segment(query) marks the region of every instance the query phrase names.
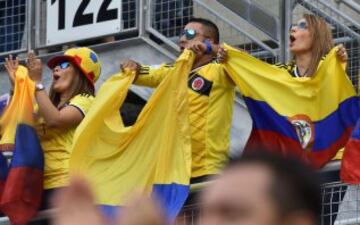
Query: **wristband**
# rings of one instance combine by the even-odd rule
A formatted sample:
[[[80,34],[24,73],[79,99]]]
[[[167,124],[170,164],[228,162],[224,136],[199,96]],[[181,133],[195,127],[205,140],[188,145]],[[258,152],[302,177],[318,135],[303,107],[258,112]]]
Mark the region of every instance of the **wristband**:
[[[213,51],[212,46],[209,40],[207,39],[203,42],[206,46],[206,49],[205,54],[211,54]]]

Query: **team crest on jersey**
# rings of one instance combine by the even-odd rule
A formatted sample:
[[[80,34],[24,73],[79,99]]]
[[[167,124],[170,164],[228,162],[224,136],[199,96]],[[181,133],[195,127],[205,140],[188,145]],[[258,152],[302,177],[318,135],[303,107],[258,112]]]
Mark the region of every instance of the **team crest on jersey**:
[[[188,87],[192,90],[201,95],[209,96],[210,93],[212,88],[213,82],[198,74],[192,74],[189,79],[188,82]]]
[[[193,80],[191,85],[193,90],[198,91],[202,89],[205,83],[204,79],[202,77],[198,77]]]
[[[314,126],[310,118],[306,115],[296,115],[294,116],[289,118],[289,120],[294,127],[300,142],[303,149],[307,149],[311,147],[313,145],[315,132],[314,134]]]

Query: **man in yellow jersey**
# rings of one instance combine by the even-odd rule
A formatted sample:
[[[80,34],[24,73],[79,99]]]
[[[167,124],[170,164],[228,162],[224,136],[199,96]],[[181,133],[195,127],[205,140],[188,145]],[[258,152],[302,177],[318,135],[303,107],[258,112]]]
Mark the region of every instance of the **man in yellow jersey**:
[[[193,50],[197,55],[188,79],[189,107],[190,112],[189,114],[191,129],[192,159],[192,183],[203,181],[207,176],[217,174],[227,160],[230,146],[230,131],[232,119],[233,104],[235,93],[235,86],[226,73],[222,65],[218,63],[214,60],[214,56],[218,49],[219,39],[219,32],[217,26],[209,20],[198,18],[193,18],[185,27],[180,37],[179,44],[181,51],[187,48]],[[122,69],[126,68],[137,71],[138,77],[134,84],[152,87],[156,87],[168,73],[168,71],[174,66],[170,64],[163,64],[158,67],[143,66],[131,60],[127,60],[120,65]]]

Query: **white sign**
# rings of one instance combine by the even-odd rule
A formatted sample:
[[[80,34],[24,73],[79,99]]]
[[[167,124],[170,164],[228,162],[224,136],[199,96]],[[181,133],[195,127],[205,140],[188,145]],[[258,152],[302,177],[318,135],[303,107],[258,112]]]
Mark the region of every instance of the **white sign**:
[[[121,11],[121,0],[47,0],[47,44],[49,45],[75,41],[85,39],[107,35],[116,33],[120,31]]]

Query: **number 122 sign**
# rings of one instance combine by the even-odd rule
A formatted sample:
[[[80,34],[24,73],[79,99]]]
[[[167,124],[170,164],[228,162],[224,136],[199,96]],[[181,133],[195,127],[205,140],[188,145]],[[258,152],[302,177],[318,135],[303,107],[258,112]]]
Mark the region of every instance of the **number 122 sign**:
[[[112,34],[116,33],[120,31],[121,7],[121,0],[47,0],[47,44],[50,45],[64,43]]]

